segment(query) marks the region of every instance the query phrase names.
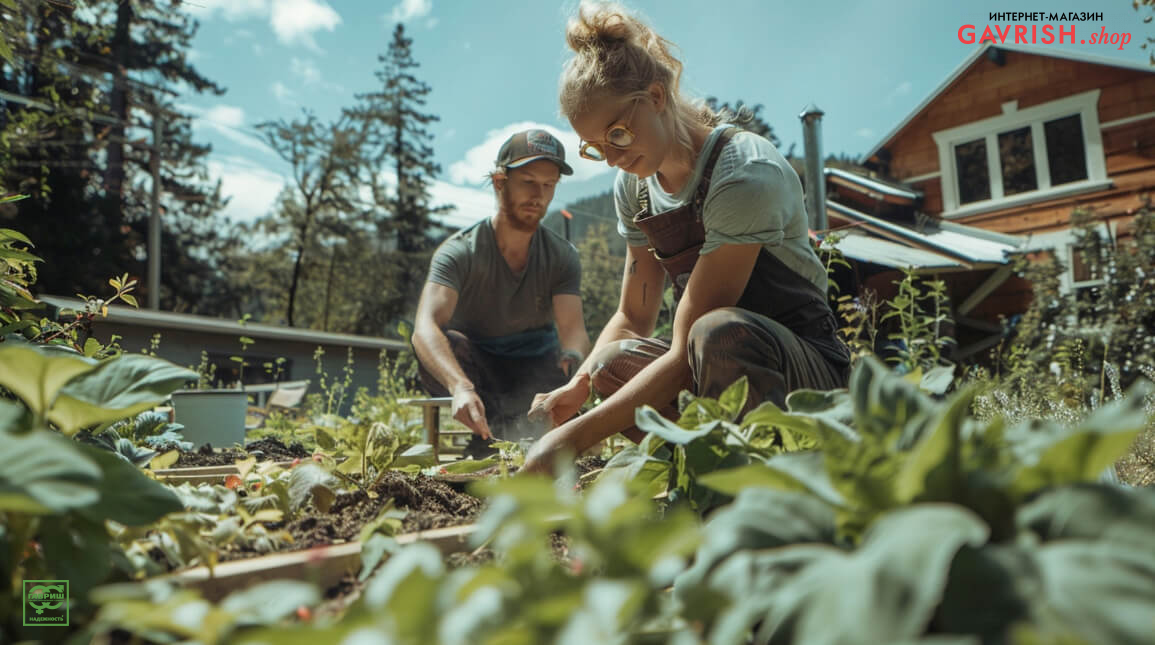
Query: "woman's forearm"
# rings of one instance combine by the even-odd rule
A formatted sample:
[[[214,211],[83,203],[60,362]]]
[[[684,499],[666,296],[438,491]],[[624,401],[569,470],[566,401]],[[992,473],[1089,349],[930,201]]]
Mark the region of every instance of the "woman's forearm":
[[[660,409],[676,398],[679,392],[692,386],[692,376],[685,353],[670,351],[652,362],[616,392],[590,411],[558,427],[554,432],[561,432],[567,439],[567,443],[579,454],[602,440],[634,425],[636,409],[645,404]]]

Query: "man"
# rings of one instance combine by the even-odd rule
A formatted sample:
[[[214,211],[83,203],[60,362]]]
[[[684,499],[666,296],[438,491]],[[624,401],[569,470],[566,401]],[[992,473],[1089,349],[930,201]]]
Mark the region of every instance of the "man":
[[[561,386],[583,360],[590,345],[582,314],[579,255],[571,243],[539,225],[546,212],[561,174],[572,175],[561,143],[542,129],[516,133],[502,145],[491,178],[498,205],[497,214],[454,234],[437,249],[419,302],[412,339],[425,389],[437,396],[453,396],[452,416],[474,432],[466,454],[477,458],[491,453],[492,438],[513,440],[538,438],[547,428],[543,422],[533,422],[527,416],[535,393]]]

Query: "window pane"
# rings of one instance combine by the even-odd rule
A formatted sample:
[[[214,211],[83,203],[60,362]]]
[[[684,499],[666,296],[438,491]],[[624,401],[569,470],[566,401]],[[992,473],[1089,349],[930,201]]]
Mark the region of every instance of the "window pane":
[[[961,205],[990,198],[990,182],[985,139],[978,139],[973,141],[957,145],[955,149],[955,160],[959,192],[959,201]]]
[[[1080,115],[1076,114],[1071,116],[1044,123],[1047,154],[1052,186],[1087,179],[1085,147]]]
[[[1012,195],[1038,189],[1034,161],[1031,128],[1028,126],[999,134],[998,139],[999,150],[1003,181],[1004,195]]]

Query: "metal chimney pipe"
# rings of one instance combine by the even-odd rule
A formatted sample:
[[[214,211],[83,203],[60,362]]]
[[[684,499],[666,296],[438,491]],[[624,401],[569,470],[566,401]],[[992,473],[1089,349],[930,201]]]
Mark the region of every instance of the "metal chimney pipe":
[[[806,193],[805,198],[810,229],[814,231],[823,231],[827,229],[826,196],[821,140],[821,118],[825,113],[811,102],[799,115],[803,125],[805,164],[805,183]]]

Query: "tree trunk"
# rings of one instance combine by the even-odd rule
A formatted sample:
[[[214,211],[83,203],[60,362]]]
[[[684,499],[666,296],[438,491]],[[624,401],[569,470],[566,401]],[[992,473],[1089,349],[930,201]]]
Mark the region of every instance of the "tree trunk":
[[[297,293],[301,271],[307,243],[307,236],[312,215],[311,209],[306,205],[305,221],[301,229],[301,236],[294,265],[288,297],[287,316],[286,316],[288,327],[294,326],[294,316],[295,298]]]
[[[125,1],[117,3],[117,18],[111,48],[114,53],[115,69],[109,70],[113,73],[114,82],[110,99],[111,115],[120,122],[112,125],[106,149],[107,165],[105,172],[105,185],[106,193],[117,206],[118,211],[122,205],[121,201],[125,171],[124,167],[125,159],[124,148],[125,124],[128,120],[127,69],[131,41],[130,28],[134,18],[132,2]]]

